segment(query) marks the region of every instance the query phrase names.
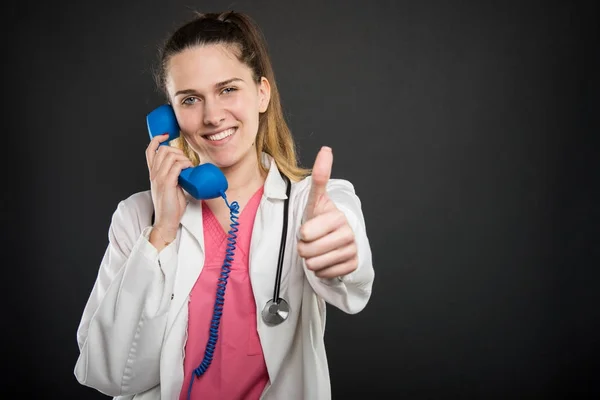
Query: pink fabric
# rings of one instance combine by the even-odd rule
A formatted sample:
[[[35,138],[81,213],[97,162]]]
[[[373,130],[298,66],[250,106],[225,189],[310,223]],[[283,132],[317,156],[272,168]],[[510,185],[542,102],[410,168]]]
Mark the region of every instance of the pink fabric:
[[[262,186],[252,197],[239,216],[235,253],[225,292],[225,302],[218,333],[218,338],[212,362],[206,372],[199,378],[194,377],[191,399],[259,399],[269,379],[257,330],[256,306],[249,277],[249,253],[252,230],[256,213],[264,190]],[[217,219],[204,203],[203,211],[205,250],[206,257],[204,267],[191,293],[189,308],[188,338],[185,349],[184,368],[184,381],[180,395],[180,400],[187,400],[189,386],[193,371],[203,360],[209,333],[209,328],[212,318],[217,287],[228,243],[228,234],[222,228]]]

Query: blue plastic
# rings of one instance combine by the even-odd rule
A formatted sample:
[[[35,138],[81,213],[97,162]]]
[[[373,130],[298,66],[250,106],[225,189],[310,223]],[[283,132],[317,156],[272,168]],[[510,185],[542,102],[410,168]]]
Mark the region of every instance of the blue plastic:
[[[197,200],[202,200],[211,199],[219,197],[225,197],[225,193],[228,188],[228,183],[224,175],[220,169],[213,164],[206,163],[195,167],[182,170],[178,180],[181,187]],[[180,129],[173,109],[169,104],[164,104],[155,109],[147,115],[147,125],[150,139],[163,134],[168,133],[170,138],[160,144],[168,146],[168,142],[179,137]]]
[[[161,145],[167,145],[169,141],[176,139],[180,135],[180,130],[173,108],[167,104],[163,104],[152,111],[146,116],[148,131],[151,139],[169,132],[169,139],[161,143]]]
[[[214,165],[209,163],[205,163],[192,168],[183,169],[178,179],[181,187],[197,199],[211,199],[225,196],[225,192],[228,188],[228,184],[224,175],[220,169]]]

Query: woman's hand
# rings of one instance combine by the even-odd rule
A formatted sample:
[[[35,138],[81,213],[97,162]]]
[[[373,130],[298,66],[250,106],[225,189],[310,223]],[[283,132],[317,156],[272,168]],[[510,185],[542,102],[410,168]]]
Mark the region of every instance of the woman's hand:
[[[182,150],[166,145],[159,145],[169,138],[168,134],[153,137],[146,150],[146,156],[151,186],[152,199],[154,204],[155,216],[154,228],[150,236],[150,241],[159,251],[175,239],[179,224],[186,207],[186,200],[183,190],[178,184],[178,178],[182,170],[193,166],[192,162],[185,155]]]
[[[304,222],[299,231],[298,254],[304,258],[308,269],[314,271],[316,276],[322,278],[334,278],[341,277],[350,273],[357,269],[358,265],[357,248],[354,233],[343,212],[338,209],[327,194],[327,184],[330,178],[333,160],[332,150],[324,146],[318,154],[313,168],[312,183],[304,215]]]

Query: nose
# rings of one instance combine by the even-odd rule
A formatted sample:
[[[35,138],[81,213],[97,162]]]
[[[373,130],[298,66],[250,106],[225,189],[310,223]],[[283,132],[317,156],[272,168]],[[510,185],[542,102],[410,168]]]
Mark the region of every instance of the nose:
[[[222,122],[225,120],[225,113],[222,107],[220,107],[217,101],[211,101],[207,99],[204,103],[205,104],[204,108],[203,123],[206,125],[218,126]]]

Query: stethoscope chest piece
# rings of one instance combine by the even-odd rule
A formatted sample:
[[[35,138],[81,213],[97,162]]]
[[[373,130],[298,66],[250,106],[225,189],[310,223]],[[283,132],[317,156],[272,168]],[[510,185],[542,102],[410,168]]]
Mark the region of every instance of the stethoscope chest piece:
[[[262,314],[262,318],[266,325],[271,326],[275,326],[280,324],[287,319],[290,310],[287,302],[280,297],[278,302],[275,302],[273,299],[269,300],[263,309]]]

